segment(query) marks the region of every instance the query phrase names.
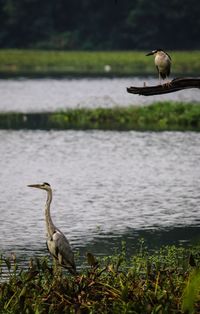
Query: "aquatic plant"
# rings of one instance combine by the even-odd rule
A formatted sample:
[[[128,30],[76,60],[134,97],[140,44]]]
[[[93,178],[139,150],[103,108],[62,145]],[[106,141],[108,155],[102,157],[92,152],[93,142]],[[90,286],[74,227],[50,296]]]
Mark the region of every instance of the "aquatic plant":
[[[10,112],[6,113],[0,113],[0,129],[42,129],[46,130],[53,129],[64,129],[87,130],[92,129],[125,131],[129,130],[148,131],[200,131],[200,104],[196,103],[185,103],[164,101],[166,102],[160,102],[147,106],[131,106],[127,107],[99,108],[92,109],[86,108],[82,108],[68,109],[64,111],[47,113],[14,113]]]
[[[75,278],[67,273],[55,272],[52,267],[51,262],[46,258],[36,258],[30,261],[28,267],[21,270],[16,259],[1,257],[0,309],[0,313],[97,313],[163,313],[190,313],[187,304],[188,295],[192,296],[190,308],[195,309],[195,314],[200,310],[199,295],[187,285],[191,285],[191,281],[195,280],[194,285],[198,285],[194,275],[194,268],[188,264],[189,248],[170,246],[163,247],[155,252],[150,252],[140,243],[137,252],[132,256],[128,258],[126,255],[125,245],[121,252],[117,253],[113,256],[102,258],[95,258],[90,252],[87,256],[88,262],[79,267],[79,273]],[[192,250],[197,253],[200,247],[196,247]]]
[[[190,258],[190,266],[191,264],[194,268],[189,275],[186,286],[184,290],[183,296],[182,309],[184,313],[192,314],[196,313],[196,305],[197,301],[199,304],[200,285],[200,270],[195,261],[193,257],[193,255],[191,255],[192,257],[192,261]]]

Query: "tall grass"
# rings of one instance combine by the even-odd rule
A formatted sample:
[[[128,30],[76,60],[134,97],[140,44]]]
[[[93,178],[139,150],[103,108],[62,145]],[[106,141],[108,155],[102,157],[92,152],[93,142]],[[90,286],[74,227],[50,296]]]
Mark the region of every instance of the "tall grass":
[[[0,75],[6,75],[10,76],[19,75],[37,76],[54,75],[125,75],[138,75],[142,76],[151,75],[156,75],[153,58],[144,56],[146,52],[132,51],[120,51],[106,52],[100,51],[96,52],[70,51],[52,51],[30,50],[16,50],[18,49],[6,50],[2,49],[0,52]],[[171,54],[173,61],[172,69],[173,75],[179,75],[183,76],[190,75],[199,75],[200,65],[200,51],[186,52],[173,52],[172,50]],[[105,67],[106,65],[110,65],[110,70]]]
[[[93,313],[97,314],[108,313],[118,314],[129,313],[164,314],[175,313],[199,313],[200,307],[200,298],[198,293],[187,286],[196,285],[197,281],[193,275],[194,284],[191,281],[191,277],[194,272],[198,270],[198,266],[192,267],[188,264],[189,249],[181,247],[170,246],[164,247],[152,254],[142,244],[138,246],[138,250],[132,257],[127,258],[124,244],[122,251],[113,256],[97,259],[89,254],[89,259],[79,270],[79,274],[75,277],[59,270],[53,269],[51,263],[47,258],[43,258],[31,260],[27,269],[25,270],[19,268],[16,258],[1,258],[1,270],[7,268],[7,280],[3,277],[4,273],[1,271],[0,294],[0,312],[6,314],[10,313],[15,314],[22,313],[50,313]],[[196,257],[199,251],[199,246],[192,249]],[[187,291],[189,291],[190,301],[188,305],[188,295]]]

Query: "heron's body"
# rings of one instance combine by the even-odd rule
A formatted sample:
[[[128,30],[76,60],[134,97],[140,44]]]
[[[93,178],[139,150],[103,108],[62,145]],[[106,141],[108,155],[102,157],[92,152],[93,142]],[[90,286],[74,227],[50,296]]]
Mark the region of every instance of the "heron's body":
[[[68,268],[70,272],[75,273],[76,271],[74,260],[74,255],[68,241],[62,232],[57,229],[53,234],[52,237],[49,237],[48,235],[47,242],[47,246],[49,251],[58,261],[61,266]]]
[[[52,191],[51,187],[48,183],[44,183],[42,184],[37,184],[29,185],[29,187],[33,187],[45,190],[47,191],[47,198],[45,208],[45,215],[47,234],[47,247],[49,251],[56,260],[58,260],[59,264],[64,267],[68,269],[72,274],[76,274],[76,268],[74,260],[74,255],[68,240],[67,239],[63,233],[57,228],[55,226],[52,221],[50,211],[50,205],[52,201]]]
[[[155,60],[154,58],[155,65],[157,69],[159,75],[159,79],[162,78],[163,80],[169,77],[171,69],[171,57],[167,53],[160,49],[156,49],[158,50],[153,50],[153,51],[145,55],[147,55],[147,56],[151,55],[155,55]]]

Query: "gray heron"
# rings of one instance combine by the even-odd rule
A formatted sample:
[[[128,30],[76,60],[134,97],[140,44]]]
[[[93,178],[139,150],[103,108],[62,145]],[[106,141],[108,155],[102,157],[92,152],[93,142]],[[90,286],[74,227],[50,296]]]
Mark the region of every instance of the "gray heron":
[[[70,245],[69,242],[65,236],[54,224],[51,217],[50,211],[50,207],[52,200],[52,190],[50,184],[49,184],[45,182],[41,184],[31,184],[27,186],[44,190],[47,192],[47,198],[45,208],[45,215],[47,234],[47,247],[51,255],[57,260],[59,264],[69,270],[70,273],[75,275],[76,273],[76,268],[74,260],[74,255]]]

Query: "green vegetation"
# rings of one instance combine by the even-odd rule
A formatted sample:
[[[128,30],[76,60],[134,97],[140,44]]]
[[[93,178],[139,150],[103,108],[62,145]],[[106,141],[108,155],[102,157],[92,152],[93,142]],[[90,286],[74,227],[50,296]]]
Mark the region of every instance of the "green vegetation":
[[[181,103],[169,102],[160,102],[147,106],[135,107],[137,106],[106,108],[86,109],[88,108],[69,109],[65,111],[48,113],[0,113],[0,129],[43,129],[45,130],[52,129],[65,130],[63,129],[87,130],[91,129],[110,130],[125,130],[152,131],[164,131],[168,130],[179,131],[200,131],[200,104]]]
[[[137,251],[132,257],[127,258],[124,244],[121,253],[117,253],[111,257],[102,258],[101,260],[95,258],[90,254],[88,254],[88,264],[83,264],[78,274],[75,278],[65,272],[61,273],[59,269],[53,269],[47,258],[35,259],[30,261],[28,268],[24,269],[19,268],[15,255],[10,258],[1,257],[0,306],[0,313],[9,314],[56,313],[93,313],[97,314],[108,313],[118,314],[129,313],[149,313],[153,314],[184,313],[190,314],[199,312],[200,308],[200,299],[199,295],[200,279],[200,273],[197,263],[199,254],[199,247],[187,248],[171,246],[163,247],[159,250],[152,253],[149,253],[142,240]],[[195,259],[196,266],[190,266],[189,257],[191,251]]]
[[[168,1],[160,0],[153,2],[146,0],[137,0],[133,1],[127,0],[120,1],[94,0],[56,0],[58,1],[40,0],[0,0],[0,27],[1,31],[0,36],[0,48],[15,48],[13,47],[24,48],[62,49],[73,50],[85,50],[148,49],[164,48],[167,49],[187,49],[191,50],[200,48],[199,36],[200,24],[199,14],[200,10],[200,4],[199,0],[181,0],[183,1],[172,0]]]
[[[152,75],[157,76],[156,70],[154,65],[153,58],[145,56],[146,51],[140,52],[123,51],[107,52],[94,52],[72,51],[68,52],[60,51],[20,50],[15,49],[11,50],[0,50],[0,77],[7,76],[58,76],[75,75],[79,76],[83,75],[92,76],[106,76],[121,75],[125,76],[132,75],[132,76],[137,75],[143,76]],[[200,51],[186,52],[171,51],[171,55],[173,60],[172,68],[173,76],[178,75],[182,76],[193,75],[199,75],[200,63]],[[110,70],[106,71],[106,65],[110,65]]]

